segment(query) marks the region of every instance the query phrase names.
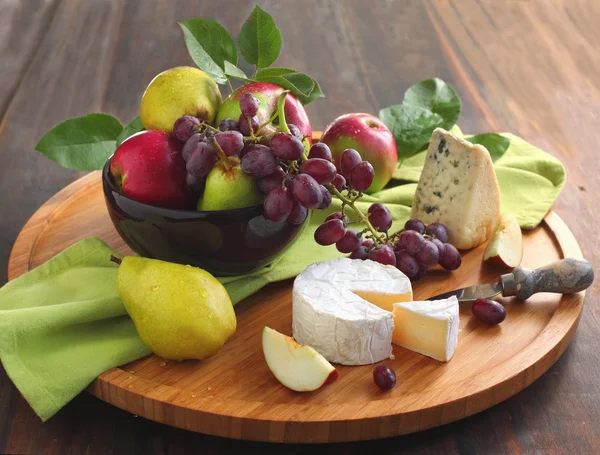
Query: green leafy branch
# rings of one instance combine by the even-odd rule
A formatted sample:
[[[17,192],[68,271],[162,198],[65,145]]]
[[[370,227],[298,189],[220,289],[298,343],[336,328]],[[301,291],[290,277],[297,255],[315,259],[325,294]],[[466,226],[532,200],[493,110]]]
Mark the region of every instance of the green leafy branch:
[[[282,44],[281,34],[273,18],[257,5],[243,24],[236,43],[223,26],[216,21],[207,19],[193,19],[180,22],[188,52],[197,66],[212,77],[219,84],[228,84],[231,89],[230,77],[246,82],[270,82],[281,86],[297,97],[304,105],[324,96],[318,82],[309,75],[287,68],[270,67],[278,58]],[[253,75],[249,77],[238,67],[238,48],[242,58],[256,69]]]

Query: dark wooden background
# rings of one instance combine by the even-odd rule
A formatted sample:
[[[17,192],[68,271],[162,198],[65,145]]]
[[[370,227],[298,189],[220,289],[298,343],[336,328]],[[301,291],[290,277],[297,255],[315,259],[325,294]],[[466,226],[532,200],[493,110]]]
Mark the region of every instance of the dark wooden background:
[[[567,168],[569,182],[554,207],[574,231],[588,260],[600,265],[600,212],[598,208],[600,140],[600,3],[596,0],[490,0],[486,1],[402,0],[276,0],[258,2],[274,16],[284,36],[283,53],[276,64],[309,72],[319,80],[327,97],[307,107],[315,129],[323,129],[330,120],[345,112],[377,112],[382,107],[400,102],[405,89],[420,79],[437,76],[452,84],[464,100],[460,125],[466,132],[511,131],[560,158]],[[231,31],[237,31],[254,4],[248,0],[0,0],[0,281],[5,282],[8,255],[19,230],[36,209],[54,193],[83,174],[61,168],[33,150],[42,133],[67,118],[95,111],[109,112],[125,122],[137,114],[141,93],[154,75],[173,66],[191,63],[176,21],[194,17],[218,19]],[[590,290],[576,338],[557,364],[526,390],[494,408],[454,424],[408,436],[373,442],[319,446],[318,450],[336,453],[392,452],[489,454],[494,453],[600,453],[600,280]],[[235,441],[186,432],[138,418],[83,393],[47,423],[42,424],[0,368],[0,453],[254,453],[293,453],[316,450],[314,446],[287,446]]]

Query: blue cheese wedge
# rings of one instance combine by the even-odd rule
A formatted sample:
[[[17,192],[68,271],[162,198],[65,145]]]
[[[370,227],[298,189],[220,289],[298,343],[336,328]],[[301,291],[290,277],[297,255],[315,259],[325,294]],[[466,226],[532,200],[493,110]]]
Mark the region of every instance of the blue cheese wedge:
[[[459,322],[459,306],[457,297],[453,296],[447,299],[428,301],[414,301],[394,304],[393,310],[395,325],[393,336],[393,342],[405,348],[441,361],[449,361],[452,357],[458,344]]]
[[[412,209],[411,217],[419,219],[427,224],[439,222],[447,226],[449,233],[449,242],[460,249],[474,248],[492,237],[500,218],[500,192],[492,160],[486,148],[480,145],[474,145],[438,127],[433,133],[427,152],[425,164],[416,191]]]
[[[342,258],[334,260],[317,263],[308,267],[295,279],[293,287],[293,335],[297,342],[310,346],[331,362],[347,365],[360,365],[373,363],[392,357],[392,336],[394,324],[392,309],[395,302],[406,302],[412,300],[412,290],[410,280],[401,272],[393,266],[379,264],[373,261]]]

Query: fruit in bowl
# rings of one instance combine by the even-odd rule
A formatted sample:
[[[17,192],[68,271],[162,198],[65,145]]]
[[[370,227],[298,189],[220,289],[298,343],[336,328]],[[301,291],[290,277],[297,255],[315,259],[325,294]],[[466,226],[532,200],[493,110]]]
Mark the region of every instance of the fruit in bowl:
[[[212,123],[222,103],[222,98],[217,85],[213,79],[201,70],[190,67],[176,67],[163,72],[156,76],[150,83],[142,97],[140,109],[140,118],[145,130],[159,130],[171,132],[174,124],[177,119],[185,115],[193,116],[208,122]]]
[[[257,82],[245,85],[234,91],[229,97],[225,99],[217,115],[215,123],[218,124],[227,119],[232,119],[238,122],[241,116],[242,118],[241,101],[244,94],[252,94],[259,102],[258,108],[251,118],[255,118],[255,122],[259,125],[261,125],[268,121],[277,111],[277,102],[284,90],[281,86],[266,82]],[[302,104],[294,95],[288,95],[285,101],[285,115],[287,123],[295,125],[302,136],[307,137],[310,141],[312,137],[312,128],[307,114]],[[271,122],[265,126],[261,132],[264,135],[271,134],[277,130],[278,124]]]
[[[125,195],[140,202],[152,205],[177,209],[190,209],[193,204],[193,197],[185,184],[186,168],[185,163],[181,155],[182,144],[166,131],[141,131],[124,141],[117,149],[111,161],[110,171],[113,181],[118,189]]]

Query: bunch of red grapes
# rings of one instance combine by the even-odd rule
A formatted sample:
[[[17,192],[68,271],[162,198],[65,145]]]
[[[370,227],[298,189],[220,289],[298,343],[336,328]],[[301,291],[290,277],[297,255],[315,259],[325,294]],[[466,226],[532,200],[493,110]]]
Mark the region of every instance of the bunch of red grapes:
[[[460,267],[461,258],[457,249],[448,243],[448,230],[443,224],[435,223],[425,226],[419,219],[408,220],[403,232],[387,235],[392,223],[392,216],[385,204],[373,203],[365,215],[353,204],[372,183],[375,175],[373,167],[354,149],[347,149],[340,156],[339,171],[333,163],[331,150],[326,144],[316,143],[310,147],[308,156],[304,156],[306,139],[295,125],[280,122],[279,131],[266,135],[260,135],[262,127],[257,116],[260,100],[248,92],[240,97],[241,114],[238,120],[225,118],[216,129],[191,116],[183,116],[176,121],[173,132],[176,138],[184,143],[182,151],[187,171],[186,181],[190,190],[199,193],[203,190],[206,178],[219,158],[230,157],[233,163],[239,163],[242,171],[257,180],[259,189],[264,195],[264,216],[272,222],[287,221],[296,225],[303,224],[310,209],[325,209],[330,206],[333,193],[343,201],[342,212],[331,213],[314,233],[315,241],[321,245],[336,245],[337,249],[355,259],[366,259],[395,266],[414,281],[421,278],[430,267],[438,263],[448,271]],[[360,231],[347,228],[351,223],[345,212],[349,206],[358,216],[356,223],[364,223],[368,227]]]

